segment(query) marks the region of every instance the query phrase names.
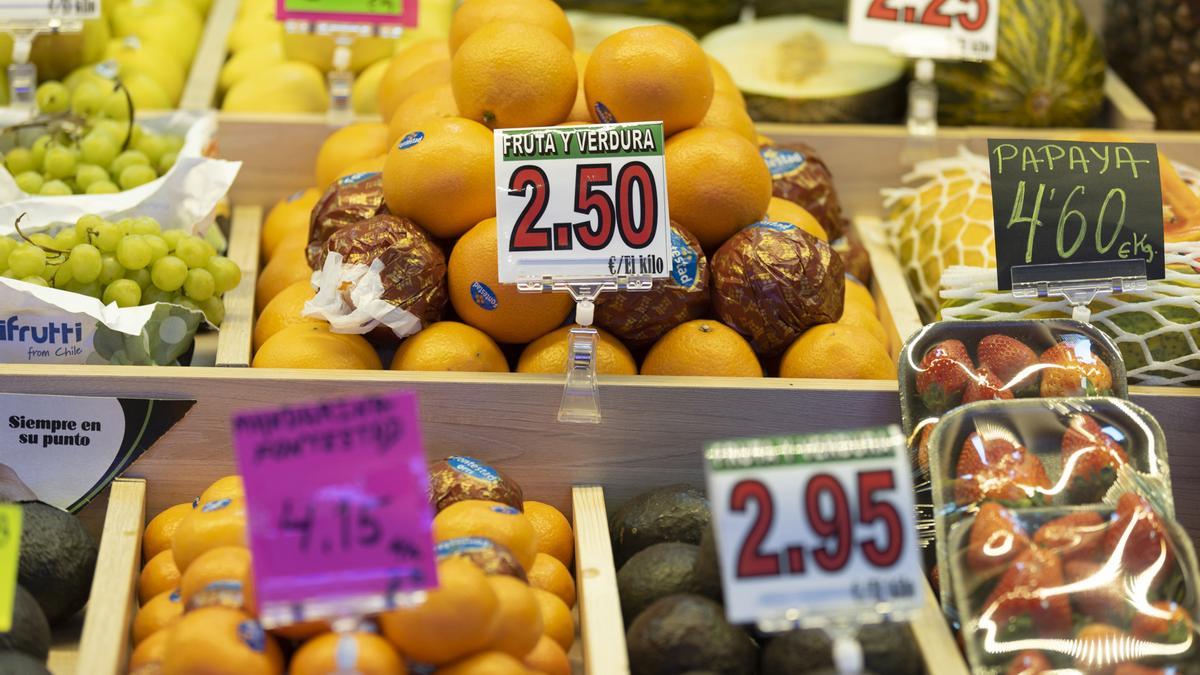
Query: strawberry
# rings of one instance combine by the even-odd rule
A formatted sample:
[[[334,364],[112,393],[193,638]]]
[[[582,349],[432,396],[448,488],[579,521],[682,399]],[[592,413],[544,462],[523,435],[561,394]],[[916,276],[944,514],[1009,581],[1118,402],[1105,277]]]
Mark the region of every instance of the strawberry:
[[[925,406],[934,413],[940,413],[957,404],[961,397],[974,370],[969,354],[961,341],[954,339],[948,339],[936,344],[925,353],[919,365],[916,380],[916,389]]]
[[[1075,590],[1070,593],[1070,602],[1079,613],[1092,618],[1103,618],[1108,620],[1123,619],[1129,615],[1132,607],[1123,590],[1122,575],[1104,571],[1104,565],[1098,562],[1077,559],[1064,564],[1064,572],[1066,581],[1071,584],[1086,581],[1090,588]]]
[[[1032,650],[1028,650],[1019,653],[1011,663],[1005,675],[1039,675],[1053,670],[1052,664],[1042,652]]]
[[[996,375],[1009,391],[1020,391],[1037,387],[1039,370],[1033,367],[1039,362],[1035,352],[1022,342],[1006,335],[993,334],[982,338],[975,349],[980,368],[986,368]]]
[[[1172,601],[1159,601],[1152,604],[1153,612],[1142,611],[1134,616],[1131,627],[1131,632],[1135,637],[1149,641],[1172,644],[1176,644],[1187,640],[1192,631],[1192,622],[1184,608]]]
[[[970,531],[966,559],[968,568],[978,575],[985,575],[1005,567],[1030,545],[1029,538],[1010,510],[994,502],[985,502],[981,506]]]
[[[961,475],[955,484],[955,499],[958,504],[977,503],[985,499],[995,500],[1010,506],[1023,507],[1045,505],[1052,485],[1039,458],[1019,447],[1021,452],[1006,456],[1003,461],[968,475]]]
[[[1003,575],[987,599],[983,616],[979,619],[981,624],[987,620],[994,621],[1001,633],[1016,637],[1020,635],[1051,639],[1070,635],[1072,624],[1071,610],[1066,595],[1055,591],[1063,585],[1062,564],[1057,554],[1032,546],[1025,549]],[[1031,635],[1025,629],[1032,630]],[[1009,624],[1018,619],[1017,623]]]
[[[1065,563],[1077,560],[1090,560],[1094,559],[1104,541],[1107,522],[1098,512],[1076,512],[1047,522],[1035,532],[1033,540],[1038,545],[1056,552]]]
[[[1027,450],[1013,439],[997,434],[989,434],[986,438],[977,432],[972,432],[964,442],[959,454],[955,473],[960,478],[968,477],[988,468],[1019,461]]]
[[[1067,429],[1062,440],[1062,453],[1063,471],[1070,474],[1069,491],[1076,502],[1098,502],[1113,482],[1120,467],[1130,462],[1123,447],[1113,438],[1104,432],[1097,421],[1089,415],[1078,413],[1070,416]]]
[[[930,467],[929,450],[929,445],[936,422],[925,424],[922,428],[918,443],[918,448],[917,457],[918,465],[922,471],[928,471]]]
[[[1118,663],[1132,657],[1133,642],[1130,636],[1115,626],[1099,623],[1092,623],[1079,630],[1075,639],[1077,651],[1075,655],[1075,667],[1091,675],[1110,675]]]
[[[1092,350],[1092,342],[1084,337],[1059,343],[1043,352],[1039,360],[1045,367],[1042,373],[1040,392],[1041,397],[1057,397],[1105,395],[1111,392],[1113,381],[1110,369]]]
[[[1174,669],[1168,671],[1158,668],[1142,665],[1135,663],[1123,663],[1117,665],[1111,675],[1179,675],[1181,671]]]
[[[964,392],[962,402],[966,404],[978,401],[995,400],[1009,400],[1014,397],[1013,392],[1005,386],[1001,379],[994,374],[987,366],[981,366],[971,377]]]
[[[1127,492],[1121,496],[1116,509],[1116,517],[1108,529],[1104,543],[1104,551],[1110,555],[1117,554],[1122,555],[1123,573],[1135,575],[1140,574],[1163,559],[1161,575],[1170,568],[1174,556],[1173,547],[1160,517],[1145,498],[1133,492]]]

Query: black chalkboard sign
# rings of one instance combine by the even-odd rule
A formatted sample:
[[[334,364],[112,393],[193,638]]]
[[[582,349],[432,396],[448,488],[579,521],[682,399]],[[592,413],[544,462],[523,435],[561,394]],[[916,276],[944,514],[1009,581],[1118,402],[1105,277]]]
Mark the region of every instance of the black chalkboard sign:
[[[1093,263],[1086,265],[1071,265],[1070,269],[1086,270],[1085,279],[1103,276],[1103,262],[1122,261],[1121,267],[1128,270],[1130,262],[1145,260],[1147,279],[1161,279],[1165,276],[1162,201],[1157,149],[1154,144],[1142,143],[1007,139],[988,139],[996,242],[998,284],[1001,290],[1012,290],[1012,268],[1046,264],[1047,280],[1058,280],[1054,270],[1064,263]],[[1039,268],[1025,268],[1022,276],[1027,278]]]

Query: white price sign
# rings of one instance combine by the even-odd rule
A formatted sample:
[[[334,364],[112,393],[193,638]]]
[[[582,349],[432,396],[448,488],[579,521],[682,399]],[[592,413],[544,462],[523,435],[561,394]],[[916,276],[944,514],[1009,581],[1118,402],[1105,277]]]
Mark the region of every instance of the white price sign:
[[[882,46],[909,57],[982,61],[995,59],[1000,0],[849,0],[849,35],[852,42]]]
[[[661,122],[497,130],[494,137],[500,283],[513,283],[551,278],[562,281],[632,277],[664,278],[671,274],[671,253],[662,126]]]
[[[706,450],[707,475],[727,616],[732,623],[762,623],[830,619],[864,622],[878,621],[881,613],[901,620],[923,605],[922,568],[919,556],[911,472],[904,436],[898,426],[808,436],[737,440],[712,444]]]
[[[48,23],[53,20],[62,21],[73,21],[99,18],[101,0],[4,0],[0,5],[0,23]]]

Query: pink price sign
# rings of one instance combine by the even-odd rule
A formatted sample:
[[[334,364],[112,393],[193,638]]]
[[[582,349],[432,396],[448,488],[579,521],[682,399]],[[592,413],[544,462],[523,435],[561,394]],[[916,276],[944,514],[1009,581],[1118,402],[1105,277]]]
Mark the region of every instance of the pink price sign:
[[[310,21],[326,21],[361,24],[384,24],[416,27],[418,20],[418,0],[276,0],[276,18],[281,21],[291,19]]]
[[[427,497],[428,481],[415,395],[406,391],[391,394],[240,413],[233,418],[235,448],[245,488],[256,594],[264,623],[271,627],[303,620],[372,613],[392,608],[404,595],[437,586],[436,565],[431,531],[433,513]]]

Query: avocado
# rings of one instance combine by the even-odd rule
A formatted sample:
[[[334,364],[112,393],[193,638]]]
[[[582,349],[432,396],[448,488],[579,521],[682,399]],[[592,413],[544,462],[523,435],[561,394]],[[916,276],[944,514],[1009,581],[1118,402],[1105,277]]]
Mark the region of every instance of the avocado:
[[[22,502],[22,532],[20,546],[18,581],[37,601],[51,626],[73,615],[83,607],[88,598],[97,556],[97,546],[77,518],[64,511],[39,501]]]
[[[0,675],[52,675],[45,665],[30,655],[17,651],[0,652]]]
[[[701,668],[723,675],[751,675],[756,672],[757,651],[754,643],[744,631],[726,621],[722,606],[702,596],[691,594],[681,594],[659,599],[642,612],[628,629],[626,638],[632,675],[671,675]]]
[[[708,528],[710,520],[709,504],[704,492],[686,484],[675,484],[643,493],[616,510],[610,518],[610,528],[616,565],[619,569],[636,553],[656,543],[675,542],[699,544],[704,530]]]
[[[671,595],[697,592],[694,574],[699,549],[696,545],[674,542],[653,545],[635,554],[617,572],[617,582],[622,612],[627,626],[647,607],[658,599]]]
[[[909,624],[905,623],[880,623],[861,627],[856,637],[862,648],[865,669],[892,675],[922,675],[925,671],[923,658]]]
[[[51,633],[47,619],[34,597],[18,584],[15,589],[11,631],[0,634],[0,652],[13,650],[23,652],[44,662],[48,657],[51,640]]]
[[[696,592],[718,602],[723,604],[723,589],[713,527],[706,528],[700,542],[695,571]]]
[[[803,629],[790,631],[773,638],[762,652],[761,667],[761,675],[799,675],[834,667],[832,652],[832,641],[826,632],[820,629]]]

